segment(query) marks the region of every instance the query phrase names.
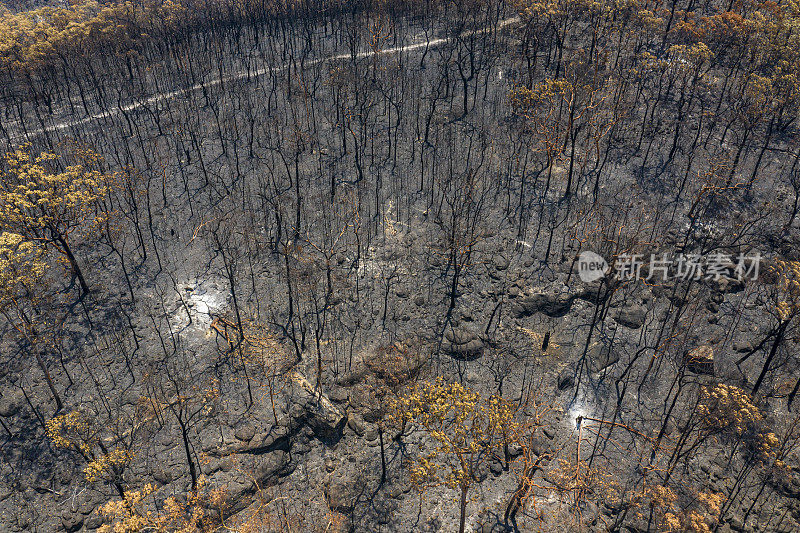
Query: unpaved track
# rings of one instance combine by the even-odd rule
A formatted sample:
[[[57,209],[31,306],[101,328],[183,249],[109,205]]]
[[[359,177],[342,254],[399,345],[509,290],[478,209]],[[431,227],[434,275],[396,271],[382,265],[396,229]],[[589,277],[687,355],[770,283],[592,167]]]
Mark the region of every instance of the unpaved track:
[[[262,76],[269,73],[278,72],[289,68],[290,63],[274,67],[266,67],[252,71],[243,71],[198,83],[188,88],[156,94],[147,98],[123,106],[107,109],[79,119],[60,121],[46,127],[33,130],[24,134],[16,134],[10,136],[11,141],[16,141],[33,138],[46,132],[56,132],[104,118],[111,118],[123,113],[175,98],[188,93],[217,86],[224,83]],[[425,48],[434,48],[450,42],[453,37],[432,39],[421,42],[375,51],[367,51],[356,54],[356,58],[360,59],[377,55],[389,55],[417,50]],[[322,63],[346,60],[353,58],[349,52],[337,55],[321,58],[306,62],[305,66],[311,66]],[[498,22],[496,28],[501,29],[511,24],[519,22],[519,17],[514,16]],[[487,27],[479,30],[464,32],[460,37],[466,37],[486,33],[495,27]]]

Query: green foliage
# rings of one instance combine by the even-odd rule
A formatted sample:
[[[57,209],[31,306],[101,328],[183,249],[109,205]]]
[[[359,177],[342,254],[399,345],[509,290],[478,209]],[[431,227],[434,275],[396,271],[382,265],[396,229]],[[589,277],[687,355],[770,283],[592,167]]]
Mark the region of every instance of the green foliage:
[[[502,447],[516,426],[514,419],[516,410],[513,404],[497,396],[484,397],[457,383],[447,383],[439,376],[434,382],[421,382],[409,393],[395,402],[395,416],[420,427],[430,438],[434,448],[416,460],[411,470],[412,481],[421,487],[443,483],[452,488],[463,488],[473,483],[479,464]]]

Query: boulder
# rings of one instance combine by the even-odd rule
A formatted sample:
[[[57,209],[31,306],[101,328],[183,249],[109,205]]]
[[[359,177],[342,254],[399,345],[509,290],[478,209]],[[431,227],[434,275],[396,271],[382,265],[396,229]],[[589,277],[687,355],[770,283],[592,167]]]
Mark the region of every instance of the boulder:
[[[274,483],[277,478],[284,477],[289,474],[294,470],[295,466],[290,460],[290,454],[283,450],[276,450],[259,457],[254,469],[253,474],[260,486],[266,486]]]
[[[606,286],[609,281],[605,278],[589,282],[585,282],[581,284],[574,294],[576,298],[595,304],[600,304],[613,292]]]
[[[95,512],[85,517],[83,525],[87,531],[92,531],[97,529],[102,526],[104,521],[103,516]]]
[[[382,346],[367,353],[352,371],[337,379],[336,384],[342,387],[351,387],[362,382],[371,375],[388,382],[395,382],[400,383],[412,378],[417,374],[426,362],[425,356],[417,350],[411,350],[401,343],[396,343],[386,346]]]
[[[501,271],[505,271],[510,265],[510,261],[508,258],[501,255],[496,255],[493,260],[496,270]]]
[[[721,277],[720,279],[712,282],[714,289],[721,293],[737,293],[743,291],[745,286],[745,281],[740,279],[725,277]]]
[[[642,327],[645,321],[647,311],[643,306],[637,305],[625,307],[620,310],[614,318],[616,322],[625,327],[632,329],[638,329]]]
[[[337,472],[330,474],[324,484],[324,495],[331,510],[347,514],[353,510],[358,499],[365,485],[358,474],[350,468],[345,472]]]
[[[454,357],[459,359],[472,360],[482,355],[484,349],[484,345],[483,341],[479,339],[477,335],[467,329],[459,327],[451,327],[445,333],[445,342],[443,344],[443,348]]]
[[[714,352],[712,347],[707,345],[702,345],[687,352],[686,357],[687,366],[688,370],[697,374],[714,375]]]
[[[360,383],[366,379],[369,373],[367,366],[359,365],[357,368],[343,375],[343,376],[336,380],[336,384],[342,387],[351,387]]]
[[[491,458],[489,461],[489,469],[493,475],[498,476],[503,473],[503,465],[499,460],[495,458]]]
[[[235,429],[234,435],[238,440],[247,442],[251,440],[256,434],[256,430],[254,426],[248,423],[244,423],[246,424],[241,425]]]
[[[606,369],[615,364],[620,360],[619,354],[611,350],[601,343],[594,343],[589,349],[587,353],[587,357],[591,371],[597,373],[601,372]]]
[[[347,403],[349,400],[349,393],[347,389],[343,387],[336,387],[329,391],[328,396],[333,402],[341,404]]]
[[[81,529],[83,525],[84,521],[84,517],[80,513],[69,510],[65,510],[61,516],[61,522],[62,526],[66,532],[71,533],[75,532]]]
[[[153,469],[152,473],[152,477],[159,483],[163,485],[168,484],[172,482],[174,478],[173,474],[172,469],[162,464],[157,464]]]
[[[0,416],[6,417],[10,417],[16,414],[21,409],[25,402],[24,395],[21,390],[15,389],[5,389],[0,396]]]
[[[299,372],[295,371],[290,374],[290,380],[292,384],[292,396],[295,403],[291,412],[297,418],[308,424],[317,436],[327,438],[339,435],[346,421],[346,416],[320,391],[316,391],[309,381]],[[296,411],[294,407],[300,407]]]
[[[552,453],[552,445],[549,441],[546,436],[535,434],[531,442],[531,447],[530,451],[538,457],[546,456]]]
[[[573,294],[552,292],[550,293],[540,292],[523,296],[517,299],[510,309],[513,317],[520,318],[532,315],[539,312],[551,317],[564,317],[569,311],[575,296]]]
[[[755,350],[756,344],[753,340],[748,338],[749,339],[741,339],[734,341],[733,346],[733,350],[738,353],[747,353]]]
[[[511,457],[517,457],[521,455],[522,455],[523,451],[524,451],[522,447],[519,443],[513,442],[508,445],[508,452]]]
[[[273,486],[282,478],[292,473],[296,467],[296,463],[291,461],[291,455],[283,450],[277,450],[259,456],[244,456],[240,463],[241,467],[228,470],[218,470],[209,478],[214,482],[208,486],[225,486],[225,494],[227,513],[234,514],[240,512],[253,502],[250,497],[260,489]]]
[[[450,343],[458,345],[462,345],[467,343],[477,338],[475,334],[469,330],[455,327],[450,327],[445,333],[445,337]]]
[[[362,436],[365,434],[367,427],[365,420],[357,413],[353,413],[349,418],[347,424],[358,436]]]
[[[257,455],[271,452],[280,449],[289,450],[289,435],[290,431],[287,424],[280,424],[284,420],[279,420],[279,424],[275,426],[271,427],[269,431],[255,434],[246,444],[237,446],[230,450],[230,453],[248,453]]]

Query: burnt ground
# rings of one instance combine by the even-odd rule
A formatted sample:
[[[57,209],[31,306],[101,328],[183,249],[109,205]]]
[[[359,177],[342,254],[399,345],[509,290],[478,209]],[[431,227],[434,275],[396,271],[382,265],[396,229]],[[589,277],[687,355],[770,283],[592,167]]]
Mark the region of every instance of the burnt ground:
[[[736,174],[746,178],[758,163],[761,181],[710,196],[700,175],[736,148],[691,110],[683,119],[682,146],[701,133],[711,139],[690,156],[670,155],[676,94],[638,138],[638,120],[648,119],[640,100],[632,101],[627,125],[612,131],[598,171],[588,142],[577,149],[581,169],[569,184],[570,160],[563,153],[550,168],[509,104],[509,90],[524,82],[518,24],[438,46],[338,62],[313,62],[321,50],[343,54],[351,21],[335,19],[308,31],[308,24],[246,29],[237,39],[206,34],[175,45],[177,50],[199,50],[190,75],[177,68],[177,53],[151,65],[156,72],[134,87],[112,65],[104,94],[157,94],[194,76],[212,76],[216,51],[237,58],[223,67],[238,72],[243,59],[232,51],[252,45],[248,59],[292,67],[251,79],[243,78],[54,131],[29,135],[36,149],[55,148],[70,136],[102,153],[108,171],[136,167],[130,182],[109,196],[116,223],[108,234],[84,236],[77,248],[93,293],[82,299],[61,265],[51,271],[53,288],[39,309],[48,333],[48,363],[68,411],[79,410],[105,442],[134,452],[117,480],[130,491],[154,483],[153,505],[190,490],[192,462],[210,487],[225,489],[229,520],[258,514],[263,530],[456,531],[458,516],[457,492],[439,486],[419,495],[408,476],[408,462],[429,444],[422,431],[380,432],[386,411],[372,396],[388,350],[405,354],[414,381],[442,375],[480,392],[517,400],[532,396],[550,409],[530,453],[544,459],[536,482],[545,488],[559,457],[573,457],[578,441],[577,416],[613,420],[653,439],[662,434],[675,442],[690,431],[700,388],[724,384],[751,390],[773,345],[778,295],[770,279],[738,281],[731,267],[721,280],[581,282],[575,256],[588,249],[609,258],[622,253],[762,253],[766,263],[797,259],[798,227],[790,216],[794,194],[787,181],[792,139],[779,137],[763,158],[757,146],[745,150]],[[102,524],[96,508],[118,495],[111,481],[87,481],[81,454],[54,445],[43,425],[57,410],[29,347],[4,323],[0,394],[0,415],[7,431],[0,447],[0,521],[8,531],[93,531]],[[722,433],[701,441],[679,464],[672,480],[689,500],[701,490],[727,495],[714,527],[721,531],[794,531],[800,517],[800,479],[794,471],[778,476],[745,451],[749,443]],[[542,488],[517,517],[520,529],[658,530],[655,520],[595,494],[578,506],[556,491]],[[797,374],[792,325],[755,400],[770,430],[786,440],[780,455],[788,465],[799,465],[788,398]],[[468,507],[468,530],[504,532],[506,507],[518,481],[519,463],[494,460],[480,464]],[[580,434],[582,448],[629,493],[638,488],[644,446],[627,431],[601,433],[601,438]],[[386,46],[432,37],[453,35],[447,16],[394,21]],[[246,324],[257,324],[269,339],[266,352],[243,354],[236,342],[237,309]],[[711,368],[687,364],[686,353],[702,345],[713,348]],[[459,65],[474,68],[463,114]],[[496,12],[473,22],[492,24],[501,19]],[[388,473],[381,483],[381,440]]]

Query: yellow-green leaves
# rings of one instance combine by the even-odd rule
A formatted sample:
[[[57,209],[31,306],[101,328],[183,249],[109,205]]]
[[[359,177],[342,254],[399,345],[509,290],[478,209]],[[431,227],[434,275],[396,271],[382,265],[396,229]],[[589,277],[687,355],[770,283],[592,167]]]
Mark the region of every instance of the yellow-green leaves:
[[[14,14],[7,10],[0,10],[0,65],[19,70],[33,70],[52,63],[64,54],[79,54],[93,51],[100,46],[109,47],[119,53],[126,53],[153,28],[164,29],[186,23],[186,8],[173,1],[136,3],[126,1],[103,4],[93,0],[86,0],[71,3],[68,7],[44,7]]]
[[[65,236],[86,222],[93,222],[96,217],[95,205],[105,194],[108,176],[80,165],[67,166],[62,172],[55,171],[52,164],[60,157],[47,151],[35,156],[29,151],[31,146],[27,145],[5,156],[8,169],[3,175],[0,185],[0,220],[5,227],[11,228],[31,240],[48,239],[53,232]]]
[[[45,249],[50,248],[59,252],[69,264],[74,275],[78,277],[84,294],[90,291],[73,252],[71,241],[73,234],[88,235],[106,221],[107,213],[102,203],[114,175],[105,174],[96,169],[100,156],[88,149],[79,149],[74,152],[80,163],[58,167],[63,162],[60,156],[47,151],[35,156],[31,151],[30,145],[26,145],[5,156],[6,169],[0,176],[0,226]]]
[[[501,398],[493,396],[487,398],[457,383],[447,383],[440,377],[434,381],[418,384],[413,390],[395,402],[396,416],[423,429],[431,441],[432,450],[418,458],[411,467],[412,482],[420,486],[443,483],[452,488],[464,487],[471,484],[479,460],[484,460],[506,440],[516,426],[514,420],[516,409],[514,405]]]
[[[16,233],[2,232],[0,236],[0,302],[17,298],[21,293],[28,292],[31,287],[37,283],[44,274],[46,266],[42,258],[42,250],[32,242],[27,240],[22,236]]]

